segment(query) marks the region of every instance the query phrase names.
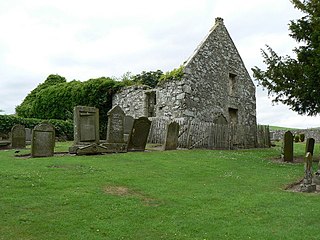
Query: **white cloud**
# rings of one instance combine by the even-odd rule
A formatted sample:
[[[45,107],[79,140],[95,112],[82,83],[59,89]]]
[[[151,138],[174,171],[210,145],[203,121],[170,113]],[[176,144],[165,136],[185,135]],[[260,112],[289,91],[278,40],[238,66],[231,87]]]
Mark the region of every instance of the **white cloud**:
[[[15,106],[19,104],[28,93],[46,78],[49,74],[54,73],[64,76],[69,80],[75,79],[84,80],[91,78],[105,76],[119,76],[128,71],[138,73],[143,70],[152,70],[161,69],[166,71],[178,66],[187,59],[212,26],[216,17],[224,17],[226,25],[250,73],[250,68],[257,65],[263,67],[260,49],[268,44],[280,54],[290,54],[295,43],[288,35],[288,24],[290,19],[298,18],[301,14],[293,7],[290,1],[268,0],[174,0],[153,1],[141,0],[132,1],[128,0],[93,0],[89,1],[79,0],[35,0],[29,1],[12,0],[8,1],[0,1],[0,28],[3,34],[0,39],[0,86],[1,92],[0,109],[13,114]],[[293,125],[314,126],[319,118],[299,117],[285,106],[272,107],[271,100],[267,98],[267,93],[257,90],[257,109],[259,123],[288,126]]]

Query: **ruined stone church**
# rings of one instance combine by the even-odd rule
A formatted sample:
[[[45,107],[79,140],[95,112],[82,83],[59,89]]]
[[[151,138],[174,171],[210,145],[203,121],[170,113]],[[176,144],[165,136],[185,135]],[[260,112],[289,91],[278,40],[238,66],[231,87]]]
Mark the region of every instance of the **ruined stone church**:
[[[228,126],[233,131],[229,131],[229,142],[232,138],[232,145],[242,145],[248,147],[256,147],[256,131],[257,127],[256,118],[256,110],[255,87],[234,43],[229,34],[225,26],[222,18],[216,18],[215,24],[210,31],[191,56],[183,65],[183,75],[182,79],[171,81],[167,81],[152,89],[145,86],[132,86],[123,89],[113,97],[113,106],[118,105],[124,110],[125,114],[130,115],[136,118],[143,116],[149,117],[151,120],[164,119],[171,121],[185,122],[195,120],[210,123]]]

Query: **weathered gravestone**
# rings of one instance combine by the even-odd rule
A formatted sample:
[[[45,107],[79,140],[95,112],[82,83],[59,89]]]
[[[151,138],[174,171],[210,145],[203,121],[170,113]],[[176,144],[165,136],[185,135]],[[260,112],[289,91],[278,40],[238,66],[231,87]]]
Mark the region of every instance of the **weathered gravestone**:
[[[176,150],[178,146],[179,128],[179,124],[176,122],[172,122],[167,126],[167,130],[165,139],[164,150]]]
[[[23,125],[17,124],[13,126],[11,130],[11,147],[14,148],[25,148],[26,146],[26,138],[25,127]]]
[[[32,132],[31,151],[31,156],[34,157],[49,157],[54,155],[55,137],[55,131],[54,127],[50,124],[43,123],[36,126],[35,127]]]
[[[108,113],[107,139],[107,142],[102,144],[102,146],[106,147],[108,150],[108,152],[126,152],[127,150],[127,145],[124,140],[124,117],[125,115],[123,111],[119,106],[114,106]]]
[[[316,184],[313,183],[312,165],[312,154],[309,152],[308,152],[305,157],[305,168],[304,166],[305,175],[302,183],[300,186],[300,190],[303,192],[314,192],[316,189]]]
[[[314,138],[308,138],[306,141],[306,148],[305,153],[310,152],[313,157],[314,150],[315,140]]]
[[[132,116],[126,115],[124,118],[124,141],[127,142],[128,142],[129,135],[131,131],[133,126],[134,118]]]
[[[150,129],[151,123],[151,121],[146,117],[140,117],[139,119],[135,119],[133,125],[133,127],[130,133],[128,143],[128,151],[144,151],[147,141]]]
[[[283,160],[286,162],[293,162],[293,135],[290,131],[286,131],[284,135],[283,150]]]
[[[32,134],[32,130],[29,128],[25,128],[26,140],[26,144],[31,144]]]
[[[82,106],[76,106],[74,109],[74,141],[73,146],[70,147],[69,150],[70,153],[82,155],[87,154],[97,154],[102,153],[107,151],[103,146],[99,145],[100,138],[99,137],[99,109],[94,107]]]

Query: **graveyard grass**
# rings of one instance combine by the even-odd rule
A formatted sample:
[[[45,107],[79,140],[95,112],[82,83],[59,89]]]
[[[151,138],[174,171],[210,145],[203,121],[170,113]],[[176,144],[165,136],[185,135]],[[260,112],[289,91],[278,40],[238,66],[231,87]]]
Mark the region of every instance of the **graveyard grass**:
[[[49,158],[14,158],[14,150],[0,151],[1,166],[0,177],[1,190],[0,201],[0,239],[149,239],[320,239],[319,220],[320,211],[319,204],[320,194],[295,193],[283,190],[285,186],[303,177],[303,164],[293,164],[277,163],[270,160],[279,156],[279,146],[271,149],[257,149],[233,151],[203,150],[151,151],[140,153],[113,154],[98,156],[57,156]],[[295,144],[295,155],[303,156],[304,144]],[[55,151],[65,151],[71,143],[59,143]],[[315,145],[315,156],[319,156],[319,145]],[[19,153],[29,152],[24,150]]]

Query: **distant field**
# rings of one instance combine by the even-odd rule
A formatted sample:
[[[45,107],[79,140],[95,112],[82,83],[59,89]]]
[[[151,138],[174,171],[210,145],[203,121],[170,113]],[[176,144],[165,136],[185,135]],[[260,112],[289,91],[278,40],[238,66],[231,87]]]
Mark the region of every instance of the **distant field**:
[[[56,240],[118,239],[147,240],[168,239],[172,240],[247,239],[320,239],[318,219],[320,215],[319,201],[320,195],[288,192],[283,190],[285,186],[302,178],[304,170],[303,164],[288,164],[270,161],[280,156],[280,146],[269,149],[256,149],[232,151],[224,150],[191,150],[134,152],[123,154],[112,154],[97,156],[57,156],[49,158],[14,158],[15,150],[0,151],[0,240],[41,240],[45,239]],[[295,146],[295,156],[303,156],[305,145],[298,142]],[[58,143],[56,150],[60,152],[66,150],[70,143]],[[315,155],[319,157],[319,144],[315,150]],[[29,149],[19,152],[27,153]]]
[[[276,126],[269,126],[269,129],[273,131],[278,130],[296,130],[296,128],[291,128]]]

